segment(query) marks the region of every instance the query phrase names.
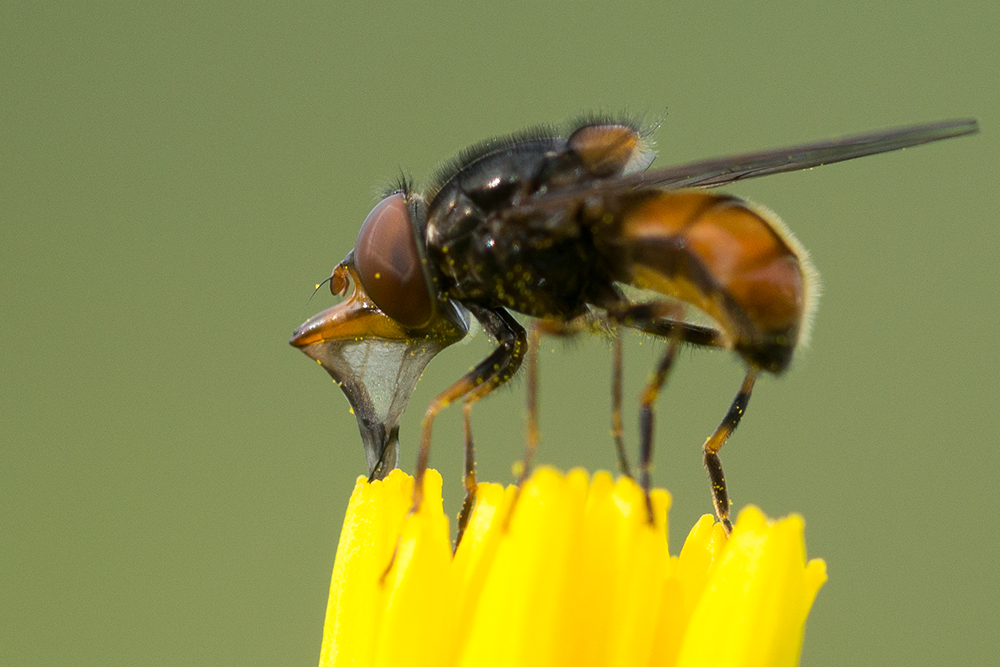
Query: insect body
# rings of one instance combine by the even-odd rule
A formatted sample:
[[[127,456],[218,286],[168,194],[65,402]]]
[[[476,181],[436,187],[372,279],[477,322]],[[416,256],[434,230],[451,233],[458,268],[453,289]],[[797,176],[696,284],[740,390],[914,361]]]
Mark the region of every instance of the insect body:
[[[633,328],[667,339],[670,343],[642,397],[639,467],[648,498],[653,433],[653,405],[681,343],[731,349],[742,358],[748,370],[728,414],[703,446],[717,516],[729,529],[729,503],[718,451],[741,419],[759,371],[781,374],[808,333],[817,279],[805,251],[772,213],[732,196],[712,192],[707,189],[747,178],[805,168],[977,132],[975,120],[951,121],[647,171],[654,157],[642,129],[627,121],[604,119],[579,122],[566,133],[541,129],[473,146],[444,168],[422,195],[406,184],[383,197],[363,223],[355,247],[333,271],[330,288],[347,299],[305,322],[290,342],[321,363],[341,385],[356,413],[372,478],[383,478],[398,462],[398,424],[418,377],[432,357],[467,334],[472,316],[496,339],[499,347],[474,369],[434,399],[424,416],[413,503],[419,505],[434,416],[452,402],[463,401],[466,439],[466,503],[459,521],[462,531],[476,490],[469,411],[474,403],[510,378],[528,358],[529,430],[528,464],[537,438],[535,349],[540,334],[566,335],[597,327],[613,332],[616,344],[613,423],[621,468],[630,474],[620,435],[621,328]],[[684,304],[711,316],[718,328],[695,325],[684,318]],[[660,297],[636,303],[621,287],[642,288]],[[510,314],[511,310],[536,318],[529,335]]]

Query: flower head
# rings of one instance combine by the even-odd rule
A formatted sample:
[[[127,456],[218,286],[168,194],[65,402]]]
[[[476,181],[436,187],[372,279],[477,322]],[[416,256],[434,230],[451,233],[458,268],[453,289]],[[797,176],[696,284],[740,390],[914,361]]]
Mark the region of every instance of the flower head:
[[[752,506],[741,513],[730,538],[711,516],[704,516],[691,531],[679,556],[668,555],[665,524],[671,496],[664,490],[653,491],[654,523],[649,524],[643,493],[632,480],[574,470],[564,475],[550,468],[540,468],[517,495],[515,487],[479,484],[476,507],[457,553],[452,557],[448,522],[442,510],[440,475],[429,470],[422,506],[416,514],[408,515],[414,479],[397,470],[379,483],[359,479],[351,499],[336,556],[321,655],[321,667],[336,665],[713,665],[795,665],[798,661],[806,616],[826,576],[823,560],[806,561],[802,520],[797,515],[773,522]]]

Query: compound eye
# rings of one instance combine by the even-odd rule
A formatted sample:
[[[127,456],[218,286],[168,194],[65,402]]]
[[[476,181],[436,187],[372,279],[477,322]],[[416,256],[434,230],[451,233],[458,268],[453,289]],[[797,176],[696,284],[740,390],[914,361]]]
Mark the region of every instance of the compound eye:
[[[433,315],[432,296],[425,276],[409,209],[404,194],[398,193],[383,199],[367,216],[358,235],[354,251],[357,271],[363,287],[373,302],[389,317],[406,327],[415,328],[426,324]]]

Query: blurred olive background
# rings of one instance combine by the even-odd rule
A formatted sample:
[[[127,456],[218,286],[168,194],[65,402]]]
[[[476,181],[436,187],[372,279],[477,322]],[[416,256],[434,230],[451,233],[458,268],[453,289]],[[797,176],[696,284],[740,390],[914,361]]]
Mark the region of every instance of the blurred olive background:
[[[313,665],[318,656],[329,577],[344,508],[365,457],[346,401],[324,372],[285,342],[296,324],[334,302],[326,291],[308,302],[313,287],[349,249],[378,189],[403,170],[421,180],[469,142],[591,110],[628,111],[665,119],[656,136],[660,165],[916,122],[978,116],[982,135],[744,184],[729,189],[777,210],[812,252],[825,284],[812,344],[786,377],[759,381],[746,422],[722,453],[735,503],[806,515],[809,555],[827,558],[830,576],[809,620],[803,664],[993,664],[998,647],[997,404],[998,103],[1000,10],[996,4],[676,3],[286,3],[210,2],[168,3],[5,3],[0,13],[0,663],[10,665]],[[656,480],[675,494],[669,535],[675,554],[688,529],[711,505],[698,448],[724,413],[743,375],[739,362],[727,353],[685,352],[659,405]],[[605,340],[547,344],[542,357],[542,462],[612,469],[609,421],[610,350]],[[474,412],[482,478],[507,482],[522,449],[523,385],[517,382]],[[431,363],[402,426],[404,465],[412,471],[419,418],[429,399],[487,353],[490,341],[482,334]],[[457,410],[438,419],[432,462],[445,474],[448,512],[460,505],[461,418]],[[634,401],[662,345],[633,336],[627,345],[628,438],[636,442]]]

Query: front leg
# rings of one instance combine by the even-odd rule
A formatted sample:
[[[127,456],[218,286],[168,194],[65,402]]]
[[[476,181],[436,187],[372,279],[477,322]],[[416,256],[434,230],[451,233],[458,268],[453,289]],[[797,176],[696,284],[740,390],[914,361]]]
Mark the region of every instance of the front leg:
[[[423,495],[423,481],[429,462],[432,422],[439,412],[452,403],[463,398],[468,407],[509,380],[519,369],[527,348],[527,341],[525,329],[503,308],[488,308],[476,305],[465,304],[469,311],[498,342],[498,347],[471,371],[439,395],[432,401],[423,418],[420,447],[415,472],[412,513],[419,509]],[[474,454],[471,450],[471,432],[467,438],[467,455],[466,470],[474,466]],[[464,531],[465,526],[459,526],[459,532]],[[471,508],[471,498],[468,503]]]

